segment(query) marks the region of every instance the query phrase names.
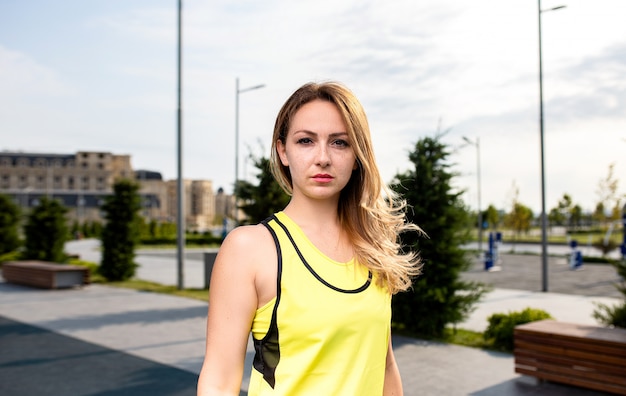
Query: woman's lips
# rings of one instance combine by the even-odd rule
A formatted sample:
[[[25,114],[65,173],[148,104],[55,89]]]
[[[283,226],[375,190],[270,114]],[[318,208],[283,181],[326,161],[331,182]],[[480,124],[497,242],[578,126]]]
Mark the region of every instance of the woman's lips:
[[[313,175],[313,180],[319,183],[327,183],[333,180],[333,178],[331,175],[325,174],[318,174],[314,176]]]

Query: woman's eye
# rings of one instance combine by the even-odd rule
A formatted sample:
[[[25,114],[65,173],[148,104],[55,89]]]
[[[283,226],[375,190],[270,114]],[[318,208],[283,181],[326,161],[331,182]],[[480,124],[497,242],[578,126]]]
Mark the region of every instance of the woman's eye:
[[[302,138],[297,140],[297,144],[307,144],[312,143],[312,140],[309,138]]]
[[[342,147],[348,147],[349,145],[349,144],[346,140],[340,139],[338,139],[334,141],[333,144],[334,145]]]

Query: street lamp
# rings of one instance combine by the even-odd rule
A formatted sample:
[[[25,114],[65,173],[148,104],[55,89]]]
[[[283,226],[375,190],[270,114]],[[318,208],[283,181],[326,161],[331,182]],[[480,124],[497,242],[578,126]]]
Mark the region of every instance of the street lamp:
[[[234,214],[235,218],[235,225],[238,221],[237,191],[239,179],[239,94],[258,89],[265,87],[265,84],[261,84],[241,89],[240,90],[239,83],[239,78],[236,78],[236,93],[235,116],[235,183],[233,193],[235,205],[235,210]]]
[[[184,289],[184,259],[185,231],[184,200],[182,159],[183,155],[182,144],[182,51],[182,0],[178,0],[177,15],[177,112],[177,183],[176,187],[177,207],[177,216],[176,220],[177,228],[177,286],[178,290]]]
[[[478,219],[478,248],[479,254],[482,254],[483,227],[483,223],[481,203],[481,182],[480,159],[480,142],[478,136],[475,142],[466,137],[462,137],[465,142],[476,147],[477,157],[477,179]]]
[[[545,198],[545,181],[544,126],[543,95],[543,77],[542,54],[542,13],[564,8],[567,6],[559,6],[543,10],[541,6],[541,0],[538,0],[538,29],[539,51],[539,78],[540,112],[540,149],[541,171],[541,205],[542,209],[541,216],[541,231],[542,235],[541,242],[542,272],[542,292],[548,292],[548,285],[547,234],[547,220]]]

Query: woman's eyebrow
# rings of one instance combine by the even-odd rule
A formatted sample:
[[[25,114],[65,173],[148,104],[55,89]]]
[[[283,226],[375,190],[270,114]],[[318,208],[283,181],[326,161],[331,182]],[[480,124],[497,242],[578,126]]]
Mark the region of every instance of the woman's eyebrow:
[[[294,134],[298,133],[302,133],[310,135],[318,135],[318,133],[316,132],[303,129],[304,130],[297,130],[293,132]],[[330,133],[329,136],[334,138],[339,137],[347,136],[349,134],[346,132],[333,132],[335,133]]]

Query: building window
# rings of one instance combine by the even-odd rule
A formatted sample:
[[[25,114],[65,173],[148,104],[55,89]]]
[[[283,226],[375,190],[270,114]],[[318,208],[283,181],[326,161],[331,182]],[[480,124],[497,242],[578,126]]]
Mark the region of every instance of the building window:
[[[83,169],[84,169],[88,168],[88,164],[87,162],[83,162],[81,165]]]
[[[74,190],[74,177],[70,176],[69,176],[67,180],[68,184],[68,190]]]
[[[101,190],[99,191],[105,190],[105,182],[103,177],[98,177],[97,180],[97,187],[96,185],[97,190]]]

